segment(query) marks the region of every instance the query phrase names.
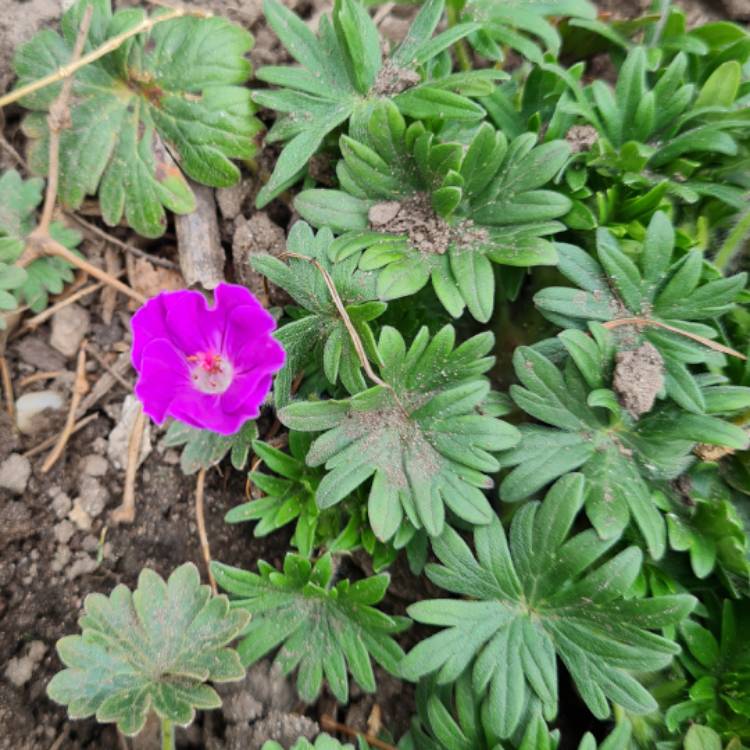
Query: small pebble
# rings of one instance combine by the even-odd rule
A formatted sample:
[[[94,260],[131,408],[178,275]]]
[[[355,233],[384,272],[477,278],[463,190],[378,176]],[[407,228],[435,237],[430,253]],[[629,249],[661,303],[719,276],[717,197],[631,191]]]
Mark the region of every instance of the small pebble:
[[[26,393],[19,397],[16,402],[16,423],[19,430],[25,435],[34,435],[47,429],[50,424],[49,415],[44,412],[63,410],[65,403],[63,397],[55,391],[45,390]]]
[[[57,493],[53,498],[51,506],[57,518],[64,518],[70,511],[72,507],[72,501],[69,496],[58,489]]]
[[[13,453],[0,464],[0,487],[9,491],[14,494],[22,494],[26,489],[31,473],[31,465],[28,459],[19,454]]]
[[[56,540],[61,544],[67,544],[75,532],[75,528],[69,520],[64,520],[54,526],[53,531]]]
[[[84,531],[90,530],[92,523],[91,518],[87,512],[83,509],[80,498],[77,498],[74,502],[73,507],[68,516],[78,528]]]
[[[47,650],[46,645],[41,641],[36,640],[29,643],[26,655],[10,659],[7,665],[4,673],[6,678],[14,685],[19,688],[25,685],[31,678],[34,671],[43,658]]]
[[[83,474],[80,479],[79,484],[80,496],[76,502],[80,502],[82,509],[92,518],[96,518],[101,514],[105,507],[109,498],[109,492],[96,477]]]
[[[65,573],[68,580],[73,580],[78,577],[93,572],[99,566],[95,559],[84,553],[83,555],[76,558],[72,564],[67,569]]]
[[[80,344],[90,327],[90,317],[88,311],[76,304],[70,304],[53,315],[51,327],[50,345],[59,352],[69,358],[75,356],[78,351]]]
[[[101,477],[106,474],[109,466],[107,461],[102,455],[91,454],[81,459],[80,465],[80,469],[82,473],[92,477]]]

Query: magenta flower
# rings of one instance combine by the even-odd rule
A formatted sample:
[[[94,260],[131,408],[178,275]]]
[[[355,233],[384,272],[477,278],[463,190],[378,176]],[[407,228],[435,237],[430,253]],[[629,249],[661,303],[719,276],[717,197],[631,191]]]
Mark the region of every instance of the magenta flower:
[[[210,308],[201,293],[187,290],[164,292],[149,300],[132,318],[132,363],[139,376],[134,390],[145,412],[159,424],[171,416],[194,427],[232,435],[248,420],[258,416],[261,405],[271,386],[273,376],[284,364],[286,352],[270,333],[276,328],[274,319],[247,289],[239,285],[221,284],[215,289],[215,304]]]

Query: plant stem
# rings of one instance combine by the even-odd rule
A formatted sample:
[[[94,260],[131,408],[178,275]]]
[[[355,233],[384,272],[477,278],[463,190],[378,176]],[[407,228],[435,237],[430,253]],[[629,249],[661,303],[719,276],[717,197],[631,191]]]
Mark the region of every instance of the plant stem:
[[[460,68],[464,71],[468,71],[472,70],[472,64],[469,51],[464,37],[455,43],[455,48],[457,60]],[[460,10],[464,3],[453,0],[448,2],[447,7],[447,18],[449,27],[456,26],[460,19]]]
[[[161,719],[161,746],[162,750],[176,750],[174,723],[167,719]]]
[[[741,251],[750,232],[750,209],[747,209],[744,214],[735,225],[725,240],[718,252],[714,260],[714,265],[722,272],[731,265],[737,253]]]

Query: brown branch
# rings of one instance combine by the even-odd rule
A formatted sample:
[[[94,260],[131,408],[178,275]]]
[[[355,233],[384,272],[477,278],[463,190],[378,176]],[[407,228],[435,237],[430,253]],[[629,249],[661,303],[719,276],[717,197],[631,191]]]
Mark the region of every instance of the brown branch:
[[[323,729],[329,732],[337,732],[348,736],[354,738],[362,737],[369,745],[380,750],[398,750],[395,746],[385,742],[369,734],[358,731],[344,724],[337,722],[331,717],[324,714],[320,719],[320,724]]]
[[[68,370],[55,370],[53,371],[46,371],[34,373],[23,378],[18,383],[20,389],[36,382],[56,378],[70,374]]]
[[[281,253],[280,258],[288,257],[306,261],[315,266],[322,276],[336,308],[345,326],[364,371],[372,381],[390,391],[402,411],[406,414],[406,410],[401,403],[393,387],[376,375],[371,366],[358,333],[352,322],[329,273],[316,259],[301,254],[290,252]]]
[[[6,409],[13,423],[15,417],[15,401],[13,387],[9,369],[5,356],[0,356],[0,376],[2,380],[3,390],[5,395],[6,405]]]
[[[46,474],[54,465],[62,454],[72,434],[75,423],[75,414],[81,399],[88,389],[85,370],[86,362],[86,346],[84,340],[80,347],[78,354],[75,378],[70,406],[64,427],[54,447],[44,462],[41,471]]]
[[[28,238],[27,246],[17,264],[24,267],[41,257],[49,255],[58,257],[101,281],[133,299],[140,304],[145,304],[146,298],[116,278],[77,255],[61,244],[49,237],[38,234],[36,229]]]
[[[82,288],[65,298],[56,303],[42,312],[26,321],[22,327],[22,331],[33,330],[43,323],[61,309],[99,290],[104,286],[104,282],[99,282]]]
[[[72,76],[76,71],[114,51],[127,40],[142,33],[150,31],[155,25],[184,16],[196,16],[202,18],[209,18],[212,14],[208,11],[197,8],[175,8],[169,12],[147,18],[135,26],[109,40],[93,51],[59,68],[55,72],[0,97],[0,109],[34,92]]]
[[[33,457],[44,451],[55,444],[57,438],[53,436],[22,454],[24,457],[29,458]],[[76,423],[70,433],[71,437],[90,423],[98,418],[100,414],[90,414]]]
[[[632,325],[638,327],[646,327],[651,326],[661,328],[690,339],[707,347],[713,350],[745,360],[748,358],[741,353],[735,350],[706,338],[689,332],[668,324],[653,319],[638,317],[627,317],[601,323],[604,327],[610,330],[627,325]]]
[[[111,512],[111,521],[116,524],[123,523],[132,523],[135,518],[135,479],[138,466],[141,446],[145,425],[145,415],[139,401],[137,412],[133,424],[129,440],[128,447],[126,472],[122,504]]]
[[[97,361],[102,368],[106,371],[121,385],[129,392],[134,386],[112,367],[97,350],[90,345],[87,345],[87,350]]]
[[[196,489],[196,499],[195,506],[197,525],[201,551],[207,570],[208,577],[212,592],[215,596],[218,592],[217,584],[211,570],[211,557],[209,543],[206,528],[204,512],[204,503],[206,468],[201,468],[197,476]]]
[[[111,244],[136,256],[147,260],[153,265],[175,270],[179,268],[177,264],[172,261],[155,256],[148,252],[125,242],[110,234],[76,214],[71,212],[66,212],[66,215],[86,230]]]
[[[60,137],[62,130],[70,127],[72,123],[68,105],[72,91],[73,79],[72,74],[63,83],[60,93],[50,106],[47,120],[50,133],[49,140],[49,153],[48,178],[41,219],[37,228],[40,235],[48,235],[56,200],[59,176],[59,153]],[[89,4],[84,13],[74,46],[71,60],[73,64],[80,60],[93,14],[94,6]]]

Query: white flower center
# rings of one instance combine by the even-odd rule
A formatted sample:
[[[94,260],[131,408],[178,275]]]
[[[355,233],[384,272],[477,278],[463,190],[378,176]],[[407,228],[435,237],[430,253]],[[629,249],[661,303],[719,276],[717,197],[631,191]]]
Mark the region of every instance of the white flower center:
[[[221,354],[210,352],[200,352],[187,358],[191,366],[190,376],[193,387],[200,392],[208,394],[220,394],[225,392],[231,384],[233,376],[233,366]]]

